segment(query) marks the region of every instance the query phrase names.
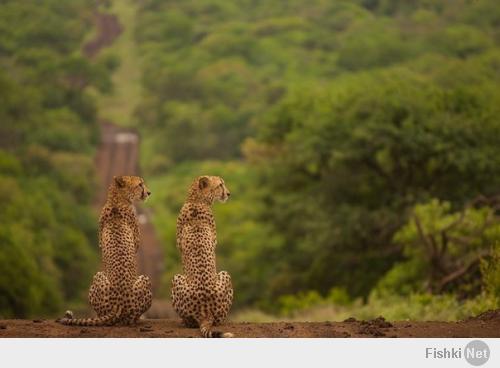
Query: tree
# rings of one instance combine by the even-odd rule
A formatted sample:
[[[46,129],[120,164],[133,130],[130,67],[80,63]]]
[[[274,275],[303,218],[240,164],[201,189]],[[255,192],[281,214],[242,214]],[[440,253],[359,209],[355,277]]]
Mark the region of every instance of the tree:
[[[290,95],[261,127],[256,147],[267,154],[256,156],[262,168],[262,184],[269,188],[263,199],[268,205],[262,219],[272,223],[278,233],[284,234],[286,246],[278,252],[286,261],[277,267],[275,293],[291,292],[314,287],[325,293],[334,285],[347,285],[353,295],[366,295],[376,282],[402,255],[400,246],[392,241],[392,236],[407,219],[407,215],[414,204],[434,197],[449,201],[453,208],[460,208],[470,198],[482,193],[488,195],[495,193],[500,183],[500,176],[495,174],[500,166],[499,147],[494,138],[500,133],[500,125],[495,117],[495,93],[487,89],[482,93],[462,87],[444,87],[402,68],[348,77],[325,89],[304,89]]]
[[[413,275],[417,283],[413,283],[414,287],[413,291],[438,293],[454,291],[463,298],[474,296],[481,291],[480,277],[475,277],[479,270],[480,261],[490,255],[492,246],[499,240],[500,223],[496,213],[499,207],[498,197],[487,198],[478,197],[469,203],[459,212],[451,213],[451,203],[434,200],[424,204],[416,205],[407,224],[400,229],[395,235],[395,242],[404,244],[405,264],[418,264],[419,272]],[[392,281],[393,286],[398,286]]]

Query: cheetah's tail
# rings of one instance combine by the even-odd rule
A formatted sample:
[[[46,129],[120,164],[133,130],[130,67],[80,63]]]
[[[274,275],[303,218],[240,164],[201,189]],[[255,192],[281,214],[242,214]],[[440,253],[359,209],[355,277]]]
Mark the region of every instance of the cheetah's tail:
[[[205,321],[201,323],[200,324],[200,329],[201,333],[204,338],[231,338],[235,335],[229,332],[213,331],[212,328],[212,323],[209,321]]]
[[[118,307],[108,314],[100,317],[92,318],[73,318],[73,315],[71,311],[67,311],[65,314],[65,317],[56,321],[64,325],[81,326],[107,326],[115,324],[119,320],[121,313],[121,307]]]

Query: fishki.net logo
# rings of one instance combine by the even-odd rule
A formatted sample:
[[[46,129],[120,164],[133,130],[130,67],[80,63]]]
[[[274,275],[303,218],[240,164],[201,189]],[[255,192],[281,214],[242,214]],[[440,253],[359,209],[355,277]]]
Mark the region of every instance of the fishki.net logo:
[[[484,341],[478,340],[473,340],[464,347],[442,347],[444,348],[428,347],[425,350],[425,359],[465,359],[470,364],[474,366],[480,366],[486,363],[490,357],[490,350],[488,345]]]

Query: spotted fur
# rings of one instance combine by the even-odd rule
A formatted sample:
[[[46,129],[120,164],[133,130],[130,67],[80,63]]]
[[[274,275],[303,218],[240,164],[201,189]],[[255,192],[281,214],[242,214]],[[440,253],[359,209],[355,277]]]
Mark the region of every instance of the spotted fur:
[[[90,304],[97,314],[97,318],[87,318],[73,319],[70,310],[59,322],[67,325],[94,326],[136,323],[140,316],[148,310],[151,305],[152,296],[150,279],[146,276],[138,275],[136,254],[140,243],[139,225],[137,215],[133,203],[139,200],[145,201],[150,194],[142,178],[134,176],[119,176],[114,178],[109,188],[107,200],[101,212],[99,223],[99,244],[102,255],[103,270],[95,275],[89,291],[89,300]]]
[[[172,300],[174,309],[188,327],[199,327],[203,337],[232,337],[232,333],[225,333],[213,330],[212,327],[219,324],[225,320],[232,304],[233,296],[233,290],[230,275],[224,271],[217,273],[215,251],[217,242],[215,221],[212,211],[212,204],[217,200],[224,202],[229,198],[230,193],[226,187],[222,178],[214,176],[201,176],[194,181],[189,191],[187,199],[180,212],[177,222],[177,246],[182,256],[183,274],[175,275],[172,281]]]

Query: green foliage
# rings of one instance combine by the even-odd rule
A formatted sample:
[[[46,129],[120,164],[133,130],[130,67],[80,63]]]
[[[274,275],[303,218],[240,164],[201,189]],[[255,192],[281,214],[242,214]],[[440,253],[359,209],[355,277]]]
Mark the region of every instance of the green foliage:
[[[454,321],[464,319],[468,317],[477,315],[482,312],[489,309],[495,309],[499,307],[498,301],[495,300],[486,295],[480,295],[474,298],[463,300],[458,300],[455,295],[451,294],[434,295],[426,293],[416,293],[406,297],[402,297],[397,295],[381,297],[371,297],[367,303],[349,311],[353,315],[358,318],[367,319],[374,318],[381,315],[390,320],[421,320]]]
[[[280,315],[287,316],[289,317],[308,309],[329,305],[334,305],[344,307],[350,306],[352,302],[350,297],[346,290],[340,287],[334,287],[329,292],[326,297],[322,297],[316,290],[310,290],[306,292],[299,292],[298,294],[282,296],[278,299],[276,309]]]
[[[442,36],[442,39],[437,40],[441,47],[443,49],[453,54],[463,58],[483,52],[493,45],[490,38],[482,32],[473,27],[464,25],[448,27]]]
[[[496,299],[499,304],[500,302],[500,244],[498,241],[494,246],[491,253],[491,258],[487,259],[488,258],[483,259],[481,263],[481,270],[484,282],[483,281],[484,289],[485,293],[491,297]]]
[[[290,315],[295,311],[329,307],[366,310],[372,316],[378,308],[394,316],[456,318],[461,313],[441,317],[440,308],[461,308],[468,312],[496,304],[489,296],[484,304],[480,302],[485,282],[475,260],[497,240],[496,225],[488,224],[486,232],[477,233],[493,211],[487,207],[465,209],[465,223],[451,231],[451,237],[467,237],[470,247],[451,240],[439,272],[432,271],[425,248],[418,238],[412,216],[419,212],[426,233],[436,237],[475,196],[496,194],[500,183],[499,121],[499,62],[498,8],[493,0],[443,2],[431,0],[413,1],[371,0],[325,2],[321,1],[229,2],[213,0],[203,2],[146,0],[139,5],[135,35],[142,56],[144,97],[137,108],[136,118],[143,137],[143,161],[146,174],[154,177],[155,191],[184,193],[190,179],[204,172],[223,172],[229,187],[242,181],[238,198],[215,210],[232,212],[231,218],[218,217],[222,262],[234,276],[238,306],[253,306]],[[173,240],[175,217],[184,197],[165,193],[155,207],[157,228],[162,232],[168,259],[178,260]],[[441,286],[442,278],[474,261],[474,265],[459,279]],[[346,291],[350,306],[339,306],[341,298],[331,304],[331,289]],[[392,313],[384,303],[389,299],[397,305]],[[406,306],[409,297],[415,305],[413,312]],[[224,169],[237,168],[238,176]],[[167,271],[166,282],[174,271]]]
[[[295,312],[302,310],[307,309],[320,304],[324,301],[320,294],[316,290],[312,290],[307,292],[301,292],[295,295],[284,295],[279,298],[278,303],[280,306],[280,312],[285,315],[290,315]]]
[[[370,19],[362,23],[358,23],[347,31],[341,41],[337,62],[340,67],[350,70],[368,69],[366,68],[385,66],[405,60],[416,54],[417,50],[411,50],[416,47],[415,44],[405,42],[404,37],[399,29],[392,24]],[[366,31],[370,28],[370,32]]]
[[[81,300],[97,260],[95,248],[95,216],[89,208],[89,203],[94,191],[92,157],[97,135],[94,101],[85,93],[88,86],[104,89],[109,80],[98,65],[91,64],[79,54],[79,49],[89,23],[93,1],[81,0],[62,3],[54,0],[30,1],[3,1],[0,5],[0,121],[0,267],[2,271],[0,278],[0,317],[26,317],[36,315],[53,315],[61,312],[64,302]]]
[[[283,96],[285,91],[303,83],[320,85],[332,78],[349,72],[400,65],[428,54],[437,54],[461,58],[466,58],[486,52],[494,47],[495,17],[492,0],[469,3],[462,1],[446,4],[435,1],[360,1],[356,3],[346,1],[324,2],[279,1],[268,4],[240,0],[227,4],[214,0],[199,3],[174,0],[161,2],[149,0],[140,3],[136,25],[135,36],[143,59],[145,96],[137,111],[137,117],[146,133],[155,137],[151,142],[162,166],[151,168],[151,172],[165,169],[180,161],[208,159],[232,159],[239,156],[239,146],[246,137],[252,136],[269,109]],[[477,22],[478,14],[486,15],[490,11],[487,22]],[[183,138],[181,142],[169,138],[173,136]]]
[[[498,306],[498,228],[495,203],[467,206],[478,195],[496,195],[500,184],[499,112],[500,10],[494,0],[441,2],[436,0],[281,1],[265,2],[242,0],[107,2],[108,11],[118,11],[126,28],[113,49],[89,63],[79,52],[96,5],[90,0],[6,1],[0,3],[0,265],[0,314],[5,317],[55,313],[66,302],[81,300],[95,264],[95,219],[88,206],[94,191],[92,155],[97,141],[97,105],[103,116],[128,125],[136,124],[142,136],[143,171],[154,192],[154,221],[164,243],[167,263],[163,289],[168,294],[170,279],[180,266],[174,239],[176,217],[192,179],[201,174],[223,175],[233,195],[229,203],[214,207],[218,225],[220,267],[233,275],[237,307],[255,306],[289,316],[323,310],[338,316],[352,312],[365,317],[454,319]]]
[[[269,205],[263,218],[271,220],[277,231],[285,236],[287,247],[281,250],[281,256],[288,259],[287,265],[276,273],[281,276],[288,269],[294,270],[287,282],[279,285],[275,293],[293,293],[314,284],[323,294],[334,285],[345,286],[354,295],[365,295],[401,255],[397,245],[392,242],[392,235],[404,223],[406,214],[413,204],[434,197],[445,199],[459,206],[479,193],[492,194],[498,189],[500,177],[490,174],[500,167],[498,147],[493,137],[499,134],[500,126],[495,116],[497,94],[494,90],[469,91],[462,87],[444,87],[407,69],[395,68],[384,71],[339,78],[333,87],[322,89],[303,89],[291,93],[274,111],[260,127],[260,138],[253,150],[262,167],[262,182],[269,190],[265,200]],[[268,152],[263,159],[258,157],[259,152]]]
[[[372,292],[381,297],[385,297],[395,295],[407,296],[417,291],[425,291],[427,286],[425,282],[427,275],[427,263],[421,259],[417,258],[404,261],[396,262],[388,272],[380,278],[376,285],[372,290]]]
[[[458,213],[450,213],[451,203],[433,200],[426,204],[415,206],[412,216],[408,223],[395,234],[394,241],[404,245],[404,255],[408,260],[401,265],[407,266],[408,273],[404,274],[396,272],[394,267],[390,272],[387,279],[382,278],[380,287],[384,293],[393,293],[401,288],[415,292],[427,290],[436,292],[453,291],[459,295],[473,295],[481,292],[481,284],[478,285],[478,278],[470,276],[478,269],[480,258],[489,255],[491,244],[497,243],[500,239],[500,223],[494,214],[494,210],[488,207],[476,208],[467,208]],[[399,281],[397,275],[403,276]]]

